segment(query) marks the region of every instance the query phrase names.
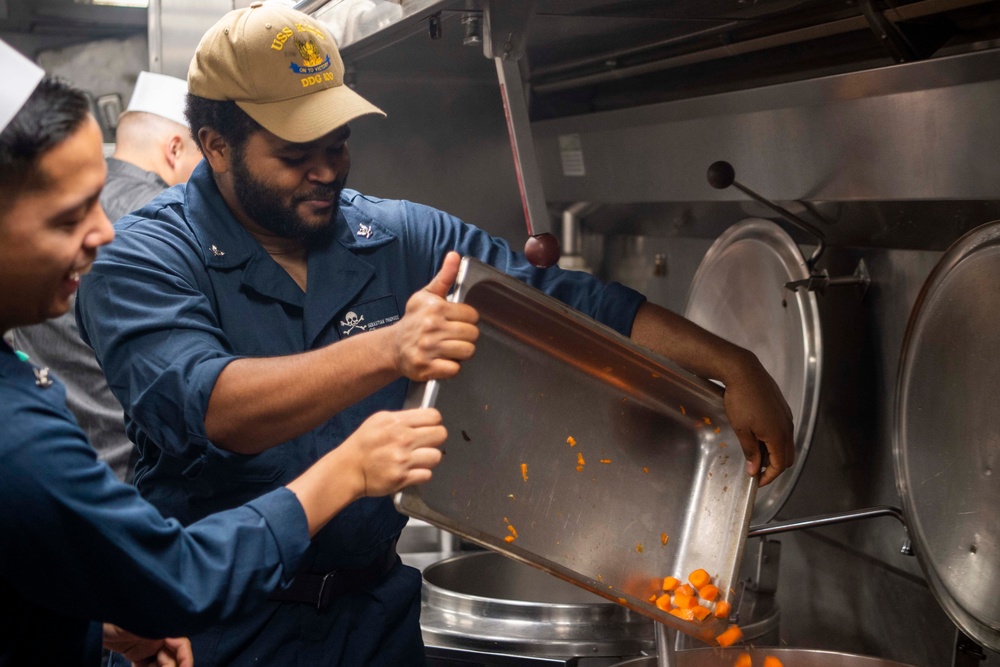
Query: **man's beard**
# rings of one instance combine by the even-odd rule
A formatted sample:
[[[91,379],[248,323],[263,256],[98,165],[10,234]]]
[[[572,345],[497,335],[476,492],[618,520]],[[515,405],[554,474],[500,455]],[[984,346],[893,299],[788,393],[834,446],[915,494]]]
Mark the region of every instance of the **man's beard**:
[[[346,183],[346,177],[325,186],[318,186],[307,194],[294,197],[289,207],[284,205],[281,194],[256,178],[248,169],[242,152],[236,152],[231,166],[233,174],[233,185],[236,198],[244,212],[257,224],[280,237],[302,241],[309,248],[326,245],[334,236],[336,219],[339,208],[339,196]],[[333,197],[328,220],[318,225],[310,225],[296,213],[297,205],[304,201],[316,199],[329,199]]]

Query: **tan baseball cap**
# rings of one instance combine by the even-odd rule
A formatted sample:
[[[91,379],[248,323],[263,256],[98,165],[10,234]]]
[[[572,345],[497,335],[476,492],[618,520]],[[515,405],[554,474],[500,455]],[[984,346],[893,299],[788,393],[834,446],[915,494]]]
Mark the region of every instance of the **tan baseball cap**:
[[[369,114],[386,115],[344,84],[344,66],[331,33],[324,25],[306,14],[288,7],[254,2],[249,7],[229,12],[204,34],[188,71],[188,88],[191,94],[213,100],[230,100],[271,133],[287,141],[301,143],[317,139],[358,117]]]

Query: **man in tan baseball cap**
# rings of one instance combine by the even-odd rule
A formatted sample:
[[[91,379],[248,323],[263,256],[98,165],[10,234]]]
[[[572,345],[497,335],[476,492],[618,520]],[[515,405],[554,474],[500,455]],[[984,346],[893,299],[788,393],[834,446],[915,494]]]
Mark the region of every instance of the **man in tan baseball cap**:
[[[445,299],[457,277],[460,254],[475,257],[527,282],[692,371],[724,382],[735,429],[746,434],[747,471],[757,475],[760,460],[757,438],[768,444],[771,465],[761,478],[765,483],[791,462],[791,415],[773,381],[753,355],[644,300],[636,291],[580,272],[536,268],[504,242],[441,211],[410,202],[374,198],[345,188],[351,161],[347,146],[351,120],[381,112],[343,84],[343,65],[329,30],[320,22],[290,8],[256,3],[226,15],[203,37],[189,71],[187,117],[205,158],[184,188],[174,188],[118,224],[116,240],[104,249],[80,288],[78,314],[81,327],[125,409],[127,425],[142,450],[135,475],[140,492],[165,514],[187,522],[283,483],[338,444],[372,413],[403,407],[410,381],[444,380],[457,374],[476,349],[479,315],[471,306]],[[191,637],[197,665],[321,665],[396,667],[425,664],[419,621],[421,576],[397,558],[394,547],[406,520],[395,511],[389,496],[356,500],[315,537],[308,556],[289,587],[274,591],[269,604],[242,619]]]
[[[365,114],[386,115],[343,83],[345,68],[329,29],[309,16],[282,6],[255,2],[245,11],[232,12],[212,28],[202,39],[189,70],[188,81],[191,94],[211,100],[230,100],[265,129],[284,140],[299,143],[313,141]]]

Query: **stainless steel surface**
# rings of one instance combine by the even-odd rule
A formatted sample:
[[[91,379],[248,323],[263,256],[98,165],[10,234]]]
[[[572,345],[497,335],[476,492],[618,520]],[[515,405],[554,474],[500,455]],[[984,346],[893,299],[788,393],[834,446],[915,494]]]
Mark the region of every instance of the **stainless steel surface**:
[[[991,126],[993,105],[1000,96],[1000,49],[940,59],[639,107],[536,122],[533,127],[545,192],[551,200],[610,203],[675,202],[727,202],[744,198],[740,192],[713,190],[704,180],[705,169],[718,159],[728,160],[757,191],[797,212],[788,202],[848,202],[955,199],[986,200],[1000,198],[1000,168],[992,156],[1000,153],[1000,133],[984,131]],[[566,135],[578,135],[587,167],[586,176],[564,176],[558,139]]]
[[[150,62],[154,63],[154,58],[158,60],[158,72],[180,78],[186,79],[189,66],[198,44],[206,31],[220,18],[234,8],[234,0],[158,0],[150,4],[149,34]],[[158,27],[159,35],[153,34]]]
[[[527,565],[493,552],[474,552],[460,554],[425,568],[422,595],[421,626],[425,644],[532,656],[594,657],[639,655],[653,647],[653,623],[643,616]]]
[[[738,655],[744,651],[750,653],[754,665],[761,665],[765,656],[775,656],[787,667],[909,667],[902,663],[882,659],[842,653],[789,648],[731,648],[729,649],[703,649],[679,652],[677,656],[677,667],[732,667]],[[657,667],[656,658],[651,656],[634,659],[620,663],[617,667]]]
[[[541,72],[536,87],[539,93],[561,91],[604,82],[619,81],[626,78],[746,55],[779,47],[800,44],[855,32],[866,32],[870,27],[864,16],[859,15],[779,32],[764,36],[742,40],[735,43],[731,40],[719,40],[719,45],[680,53],[662,58],[653,59],[633,65],[595,68],[602,58],[604,62],[616,60],[631,53],[596,54],[588,62],[576,63],[577,67],[588,63],[591,67],[592,73],[553,77],[552,73],[573,69],[562,66],[550,67]],[[907,21],[962,7],[982,4],[987,0],[925,0],[907,6],[897,7],[890,13],[892,21]],[[689,41],[694,38],[729,32],[740,26],[738,22],[719,24],[703,31],[680,36],[656,46],[666,46],[672,41]],[[631,50],[634,51],[650,50],[648,46]]]
[[[720,236],[707,252],[691,284],[685,316],[710,331],[753,352],[775,380],[792,410],[794,424],[795,464],[772,483],[758,491],[753,512],[754,521],[764,523],[774,517],[792,492],[809,450],[816,418],[822,369],[822,338],[816,294],[785,290],[785,283],[808,278],[809,271],[798,247],[780,227],[768,220],[750,219],[736,224]]]
[[[1000,648],[1000,538],[1000,483],[994,473],[1000,463],[1000,370],[997,360],[1000,339],[1000,221],[983,226],[961,238],[941,258],[918,296],[903,343],[896,396],[894,453],[897,480],[917,554],[932,589],[951,619],[972,638],[996,651]]]
[[[444,460],[429,483],[396,494],[398,509],[537,567],[709,642],[722,630],[717,619],[699,624],[682,621],[647,602],[667,574],[684,577],[699,566],[713,574],[721,591],[729,591],[738,567],[756,484],[745,473],[739,446],[725,415],[719,388],[688,374],[566,306],[485,265],[465,259],[455,297],[479,309],[481,335],[476,355],[455,379],[413,387],[407,404],[432,403],[441,411],[449,431]],[[527,464],[526,481],[520,465]]]
[[[656,667],[676,667],[676,661],[674,645],[675,638],[674,633],[669,630],[665,625],[657,623],[655,627],[656,651]]]

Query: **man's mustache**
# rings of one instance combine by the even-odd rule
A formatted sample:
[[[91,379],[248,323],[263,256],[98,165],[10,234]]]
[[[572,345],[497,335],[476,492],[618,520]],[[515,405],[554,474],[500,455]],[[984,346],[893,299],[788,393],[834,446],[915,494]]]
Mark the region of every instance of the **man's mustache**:
[[[299,202],[318,199],[337,199],[346,184],[341,181],[335,181],[333,184],[316,188],[305,195],[296,197],[296,202]]]

